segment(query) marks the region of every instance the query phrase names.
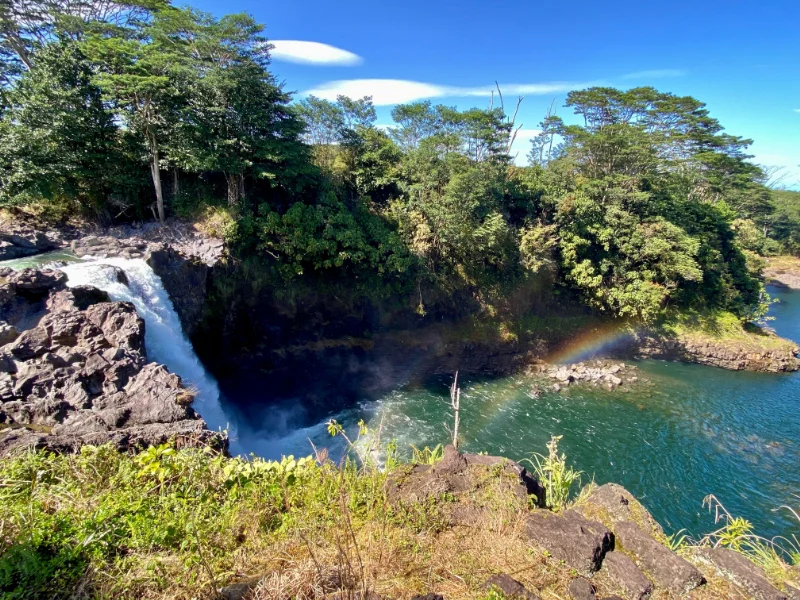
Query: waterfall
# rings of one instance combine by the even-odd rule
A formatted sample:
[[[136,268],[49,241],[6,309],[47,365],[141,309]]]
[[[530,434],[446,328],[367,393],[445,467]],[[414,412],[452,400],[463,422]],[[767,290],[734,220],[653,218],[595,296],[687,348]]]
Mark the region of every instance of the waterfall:
[[[228,429],[231,454],[239,454],[236,432],[227,419],[220,402],[220,392],[216,381],[205,369],[195,353],[191,344],[183,332],[179,318],[160,279],[143,259],[108,258],[87,260],[58,267],[68,275],[68,286],[88,285],[106,291],[112,301],[124,301],[132,303],[141,317],[145,320],[145,344],[149,360],[166,365],[170,371],[180,376],[184,384],[196,392],[193,408],[200,414],[211,430]],[[115,267],[122,270],[128,278],[128,286],[120,282]]]

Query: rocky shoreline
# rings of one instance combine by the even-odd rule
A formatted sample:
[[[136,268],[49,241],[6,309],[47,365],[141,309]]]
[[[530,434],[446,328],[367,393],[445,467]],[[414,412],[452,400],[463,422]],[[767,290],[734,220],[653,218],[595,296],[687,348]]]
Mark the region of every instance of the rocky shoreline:
[[[133,450],[174,440],[181,446],[206,445],[221,449],[228,447],[225,434],[209,431],[201,417],[191,408],[193,394],[183,386],[179,377],[162,365],[148,362],[144,342],[145,324],[131,303],[109,301],[107,294],[95,288],[84,286],[67,289],[65,273],[56,270],[2,269],[0,273],[0,343],[0,442],[0,454],[24,447],[45,448],[56,451],[74,451],[84,444],[97,445],[110,442],[120,450]],[[120,270],[117,276],[122,283],[125,274]]]

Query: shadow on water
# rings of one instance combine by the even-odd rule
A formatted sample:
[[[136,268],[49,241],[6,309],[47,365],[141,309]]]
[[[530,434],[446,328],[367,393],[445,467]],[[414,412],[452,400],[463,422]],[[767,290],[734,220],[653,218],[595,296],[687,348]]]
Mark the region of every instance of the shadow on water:
[[[751,519],[759,533],[766,536],[800,534],[800,525],[788,511],[775,510],[782,504],[799,505],[800,482],[800,374],[778,375],[728,371],[704,366],[648,360],[637,363],[641,383],[626,391],[589,388],[533,394],[531,378],[521,375],[489,379],[464,377],[461,381],[463,447],[470,451],[483,451],[520,460],[543,450],[551,435],[563,435],[561,447],[572,464],[584,471],[584,482],[619,482],[640,498],[669,532],[684,528],[696,535],[713,530],[713,518],[702,506],[703,497],[714,493],[733,514]],[[223,390],[240,413],[239,433],[243,447],[262,456],[306,455],[315,447],[327,447],[335,457],[343,447],[328,436],[324,422],[332,416],[354,433],[361,418],[374,429],[381,427],[383,440],[396,439],[402,452],[410,453],[409,446],[431,446],[448,441],[446,425],[451,420],[448,402],[449,377],[433,377],[414,385],[390,385],[364,390],[358,377],[326,377],[327,369],[311,371],[296,378],[298,394],[279,398],[266,378],[261,382],[262,392],[254,394],[259,384],[241,382],[241,388],[223,386]],[[800,292],[775,288],[770,292],[782,302],[773,306],[774,326],[778,334],[800,341]],[[328,410],[312,399],[327,398],[329,393],[335,397]],[[276,387],[284,393],[293,388],[282,383]]]

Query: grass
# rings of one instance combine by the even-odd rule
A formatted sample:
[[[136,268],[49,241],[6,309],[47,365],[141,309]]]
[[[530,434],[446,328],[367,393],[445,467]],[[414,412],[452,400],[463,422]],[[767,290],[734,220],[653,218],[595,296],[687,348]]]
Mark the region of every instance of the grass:
[[[0,459],[0,596],[10,600],[35,597],[148,598],[212,598],[223,583],[265,575],[253,598],[310,598],[321,589],[367,590],[394,597],[406,597],[434,589],[450,598],[475,598],[480,585],[495,572],[519,572],[517,578],[537,588],[565,580],[566,574],[556,566],[538,570],[542,555],[530,549],[521,535],[521,514],[501,503],[480,515],[468,530],[454,530],[437,519],[437,511],[397,512],[386,504],[383,488],[387,474],[354,458],[338,466],[326,460],[287,458],[279,462],[225,458],[208,449],[151,448],[137,456],[117,453],[109,447],[86,447],[77,455],[55,455],[39,451]],[[440,451],[421,451],[433,461]]]
[[[800,257],[788,255],[783,255],[781,256],[772,256],[767,258],[767,271],[788,272],[792,272],[800,275]]]
[[[534,476],[545,487],[547,504],[549,508],[557,512],[565,509],[572,498],[574,486],[580,487],[582,472],[577,471],[568,465],[565,454],[558,454],[558,443],[562,436],[552,436],[550,442],[547,443],[548,455],[537,454],[533,455],[529,462],[532,467]]]
[[[378,469],[375,454],[380,448],[380,432],[362,427],[358,438],[347,441],[353,457],[335,465],[320,450],[315,458],[273,460],[226,458],[209,449],[176,449],[167,445],[151,448],[138,455],[121,454],[109,447],[84,447],[78,455],[56,455],[36,450],[0,459],[0,595],[5,599],[40,598],[166,599],[215,598],[219,587],[233,582],[261,580],[250,595],[253,600],[311,599],[342,590],[348,598],[373,592],[393,599],[434,591],[454,600],[489,599],[482,582],[495,573],[507,573],[548,600],[565,598],[574,571],[526,541],[524,509],[501,494],[488,493],[499,475],[487,470],[474,518],[467,525],[454,526],[443,520],[439,504],[457,501],[446,497],[414,510],[394,509],[385,501],[384,484],[392,469],[409,468],[394,461],[391,444],[381,451],[390,468]],[[540,460],[542,481],[546,477],[554,506],[567,507],[577,473],[569,468],[554,439]],[[788,565],[779,557],[747,551],[750,530],[728,526],[708,537],[745,553],[775,578],[786,577]],[[725,582],[714,582],[693,596],[698,599],[724,597]],[[442,455],[439,448],[418,450],[418,460],[431,464]],[[603,596],[614,592],[602,572],[594,578]],[[345,434],[333,420],[328,425],[337,436]],[[672,540],[677,549],[685,547],[686,540]]]
[[[793,342],[775,335],[759,327],[743,324],[741,320],[732,313],[719,311],[693,311],[671,312],[656,328],[657,332],[668,336],[695,342],[706,342],[730,346],[736,349],[750,350],[756,352],[776,351],[789,352],[796,346]]]

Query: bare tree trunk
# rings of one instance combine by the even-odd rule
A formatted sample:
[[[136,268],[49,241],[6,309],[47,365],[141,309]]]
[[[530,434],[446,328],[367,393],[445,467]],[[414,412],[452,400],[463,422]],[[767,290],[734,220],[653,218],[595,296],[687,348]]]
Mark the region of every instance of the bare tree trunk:
[[[159,153],[157,143],[154,139],[151,138],[152,159],[151,160],[151,173],[156,193],[158,216],[160,222],[164,224],[165,218],[164,203],[159,163]]]
[[[173,201],[177,200],[179,193],[179,184],[178,169],[173,167]]]
[[[458,439],[460,420],[460,389],[457,384],[458,380],[458,372],[456,372],[453,383],[450,390],[451,406],[453,408],[454,424],[452,433],[453,437],[453,445],[457,450],[458,446]]]
[[[239,204],[240,196],[239,186],[240,180],[239,175],[226,173],[225,175],[227,183],[227,198],[229,206],[235,206]]]

